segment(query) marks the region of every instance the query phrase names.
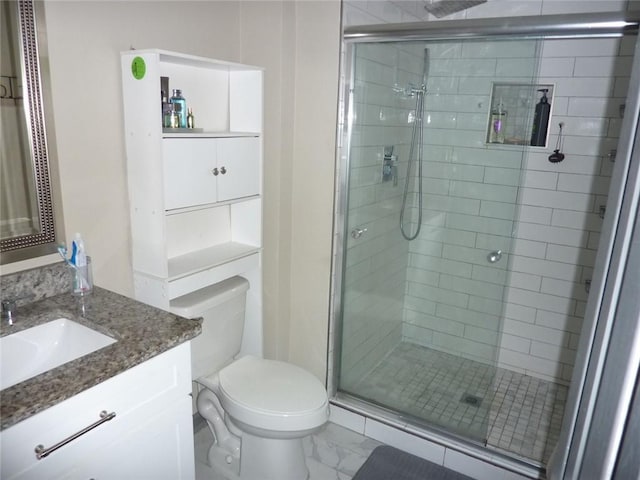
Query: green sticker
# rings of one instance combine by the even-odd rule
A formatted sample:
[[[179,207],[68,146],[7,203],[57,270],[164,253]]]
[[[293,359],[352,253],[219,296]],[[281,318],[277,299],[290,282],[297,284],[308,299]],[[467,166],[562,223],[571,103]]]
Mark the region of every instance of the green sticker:
[[[132,74],[135,79],[140,80],[145,76],[146,70],[146,65],[144,59],[138,56],[132,60],[131,67]]]

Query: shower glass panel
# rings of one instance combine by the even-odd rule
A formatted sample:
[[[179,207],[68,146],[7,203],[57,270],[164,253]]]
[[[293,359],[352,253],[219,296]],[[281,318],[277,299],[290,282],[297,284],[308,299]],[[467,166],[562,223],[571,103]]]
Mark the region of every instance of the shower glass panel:
[[[342,287],[340,364],[338,390],[421,422],[485,443],[495,388],[503,312],[521,174],[538,97],[536,82],[540,47],[537,40],[359,43],[350,45],[348,136],[349,151],[346,192],[344,261]]]

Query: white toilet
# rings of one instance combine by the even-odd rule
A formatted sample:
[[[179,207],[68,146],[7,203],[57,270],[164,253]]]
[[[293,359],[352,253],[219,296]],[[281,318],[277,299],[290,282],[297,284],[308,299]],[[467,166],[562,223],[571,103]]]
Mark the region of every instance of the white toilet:
[[[328,420],[329,410],[327,393],[322,383],[310,373],[294,365],[248,355],[237,358],[241,347],[244,324],[246,293],[249,287],[248,281],[240,276],[227,280],[172,300],[171,312],[187,318],[203,317],[202,334],[192,340],[192,377],[200,386],[197,398],[197,410],[206,421],[214,436],[208,455],[209,465],[237,474],[241,480],[306,480],[309,475],[304,458],[302,439],[317,430]]]

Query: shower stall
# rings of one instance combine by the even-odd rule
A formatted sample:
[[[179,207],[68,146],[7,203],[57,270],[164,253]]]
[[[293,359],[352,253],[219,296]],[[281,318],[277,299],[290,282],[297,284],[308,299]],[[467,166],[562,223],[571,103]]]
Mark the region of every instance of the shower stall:
[[[636,36],[622,34],[638,26],[630,22],[624,27],[596,23],[609,17],[587,15],[508,19],[489,19],[470,22],[440,22],[418,26],[371,26],[346,29],[337,199],[330,386],[337,404],[368,415],[465,442],[540,469],[544,467],[561,436],[565,408],[572,412],[570,385],[580,358],[581,332],[589,327],[589,290],[597,281],[596,256],[611,201],[608,194],[626,107]]]

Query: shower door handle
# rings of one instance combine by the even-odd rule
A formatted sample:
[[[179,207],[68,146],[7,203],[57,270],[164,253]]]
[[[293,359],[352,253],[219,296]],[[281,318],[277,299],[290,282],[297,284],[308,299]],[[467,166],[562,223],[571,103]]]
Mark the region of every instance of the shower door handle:
[[[367,232],[367,228],[357,228],[359,227],[355,228],[351,231],[351,237],[355,239],[359,239],[363,234]]]

